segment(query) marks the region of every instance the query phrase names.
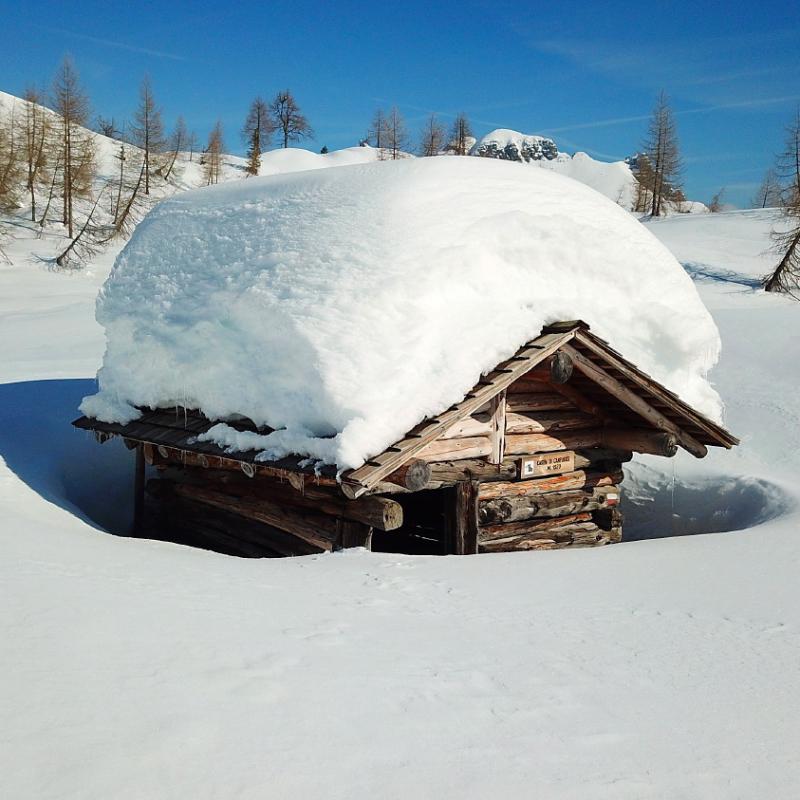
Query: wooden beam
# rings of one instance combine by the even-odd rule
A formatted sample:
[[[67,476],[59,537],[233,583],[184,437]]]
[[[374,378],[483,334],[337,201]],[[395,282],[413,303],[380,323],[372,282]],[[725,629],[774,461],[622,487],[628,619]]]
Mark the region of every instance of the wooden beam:
[[[655,395],[661,400],[674,408],[676,412],[690,416],[693,422],[727,448],[739,444],[739,440],[723,428],[705,417],[683,401],[676,395],[649,376],[639,370],[606,345],[591,334],[584,331],[576,331],[576,338],[579,342],[623,374],[630,380],[645,390]]]
[[[479,497],[480,501],[502,498],[510,498],[522,496],[537,496],[554,492],[618,485],[623,479],[623,474],[621,470],[617,469],[613,471],[591,471],[583,470],[540,478],[520,481],[481,483],[479,489]]]
[[[454,550],[455,554],[475,554],[478,550],[478,491],[476,483],[469,481],[457,483],[455,490],[455,504],[453,524]]]
[[[623,384],[599,366],[576,349],[567,344],[563,348],[571,357],[575,365],[580,371],[645,419],[656,428],[673,433],[683,447],[698,458],[704,457],[707,453],[707,448],[652,406],[638,394]]]
[[[504,443],[506,426],[506,391],[504,390],[490,400],[490,433],[491,451],[488,457],[489,463],[497,465],[502,463],[505,447]]]

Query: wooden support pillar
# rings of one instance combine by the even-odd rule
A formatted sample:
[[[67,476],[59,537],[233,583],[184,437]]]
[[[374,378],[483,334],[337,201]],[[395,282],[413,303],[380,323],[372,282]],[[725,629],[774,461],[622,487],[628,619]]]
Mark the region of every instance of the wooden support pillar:
[[[144,509],[145,475],[145,460],[143,446],[140,442],[135,449],[134,484],[134,497],[133,516],[131,536],[140,536],[142,532]]]
[[[474,554],[478,552],[478,483],[471,481],[462,481],[456,484],[453,521],[453,553],[458,554]]]
[[[365,524],[341,518],[337,521],[337,525],[339,532],[339,548],[344,549],[359,547],[363,547],[368,550],[372,550],[372,540],[373,528]]]
[[[503,461],[505,449],[506,409],[506,390],[503,390],[490,401],[490,432],[491,452],[488,460],[490,464],[500,465]]]

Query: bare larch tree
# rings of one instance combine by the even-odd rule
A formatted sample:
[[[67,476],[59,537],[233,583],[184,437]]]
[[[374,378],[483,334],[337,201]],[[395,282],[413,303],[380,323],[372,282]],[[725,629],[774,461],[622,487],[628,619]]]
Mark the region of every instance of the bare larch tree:
[[[649,188],[651,195],[650,212],[652,216],[659,216],[667,210],[667,203],[680,188],[679,182],[681,165],[676,125],[667,95],[662,91],[659,96],[652,114],[644,149],[652,168],[652,183]]]
[[[313,136],[313,131],[306,117],[302,114],[298,105],[289,90],[284,90],[277,93],[270,106],[270,112],[275,129],[279,132],[283,148],[287,148],[290,142]]]
[[[203,161],[203,171],[205,183],[209,185],[217,184],[221,175],[221,166],[222,162],[221,157],[224,145],[223,140],[223,131],[221,121],[218,120],[209,135],[208,143]]]
[[[271,116],[268,104],[259,96],[252,101],[242,132],[242,137],[247,146],[247,164],[244,170],[248,176],[258,176],[261,164],[261,154],[270,143],[275,130],[275,124]]]
[[[426,121],[421,133],[419,152],[421,156],[425,157],[436,156],[442,151],[446,144],[446,133],[444,128],[435,114],[431,114]]]
[[[36,190],[39,185],[47,181],[47,156],[50,132],[50,114],[42,106],[43,98],[35,88],[29,87],[25,92],[24,97],[25,103],[23,124],[24,130],[23,147],[26,175],[26,186],[30,199],[31,221],[36,222]]]
[[[23,147],[17,123],[17,103],[13,102],[10,115],[0,118],[0,210],[10,211],[18,207],[18,196],[23,173]]]
[[[62,222],[67,226],[69,238],[73,237],[74,223],[74,202],[76,197],[89,195],[95,170],[93,141],[85,129],[89,115],[89,104],[87,96],[80,86],[78,74],[70,57],[66,55],[59,68],[53,85],[53,107],[58,115],[58,159],[61,164],[63,208]]]
[[[367,136],[367,141],[371,143],[377,149],[382,150],[385,146],[388,138],[387,129],[387,121],[385,113],[382,109],[377,109],[374,114]]]
[[[473,136],[470,124],[466,114],[460,112],[454,121],[451,136],[450,148],[455,155],[467,155],[470,148],[470,140]]]
[[[764,279],[763,286],[766,291],[775,292],[784,292],[794,295],[800,288],[800,108],[797,109],[794,120],[786,128],[786,145],[778,160],[778,175],[784,185],[782,201],[784,219],[787,224],[786,228],[772,231],[773,249],[780,256],[780,260],[774,271]]]
[[[408,147],[409,139],[403,118],[396,106],[393,106],[386,120],[386,143],[382,151],[388,157],[394,160],[404,157],[404,152]]]
[[[169,152],[163,170],[162,170],[164,179],[168,181],[175,171],[176,163],[181,152],[185,150],[189,137],[184,119],[180,114],[176,121],[174,130],[170,138],[169,147]]]
[[[134,143],[142,149],[144,157],[144,191],[145,195],[150,195],[150,174],[158,169],[159,156],[164,150],[164,130],[160,110],[156,105],[149,76],[145,75],[140,86],[140,98],[139,105],[135,113],[131,131]]]
[[[774,168],[769,168],[765,173],[764,177],[753,199],[753,207],[762,209],[770,207],[778,207],[781,203],[781,186]]]

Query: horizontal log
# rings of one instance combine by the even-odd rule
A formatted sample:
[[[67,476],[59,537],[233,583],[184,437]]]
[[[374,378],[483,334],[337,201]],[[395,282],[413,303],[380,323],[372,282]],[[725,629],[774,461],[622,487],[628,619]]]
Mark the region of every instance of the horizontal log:
[[[420,451],[418,457],[427,461],[456,460],[461,458],[469,459],[487,456],[491,453],[491,442],[489,437],[471,437],[467,438],[435,440]]]
[[[167,447],[163,445],[156,446],[149,443],[143,443],[143,450],[146,464],[158,467],[173,464],[183,466],[192,466],[207,469],[217,469],[233,471],[248,475],[267,477],[287,482],[300,491],[307,484],[338,487],[338,483],[335,478],[301,473],[290,470],[276,468],[261,464],[240,461],[233,459]]]
[[[554,531],[549,538],[541,538],[536,535],[529,536],[524,534],[503,539],[498,539],[479,543],[479,553],[561,549],[569,547],[578,548],[602,546],[618,542],[622,539],[620,530],[605,531],[590,523],[579,523]]]
[[[479,542],[519,535],[533,536],[538,533],[542,533],[542,538],[553,537],[548,532],[563,526],[592,521],[591,513],[584,512],[557,518],[534,519],[516,522],[479,526]]]
[[[487,412],[470,416],[458,421],[444,432],[439,438],[442,439],[448,439],[489,436],[491,432],[491,415]]]
[[[596,471],[578,470],[573,472],[539,478],[510,482],[489,482],[481,484],[479,492],[480,500],[486,500],[504,497],[527,496],[537,496],[550,493],[581,489],[586,490],[596,487],[613,486],[619,485],[623,479],[623,474],[621,470],[609,471]]]
[[[339,532],[335,519],[324,514],[291,509],[286,506],[264,500],[247,497],[236,497],[203,487],[189,484],[176,484],[175,491],[179,496],[187,497],[244,517],[273,526],[281,530],[286,531],[323,550],[332,550],[337,540]]]
[[[431,481],[431,466],[425,461],[415,457],[407,462],[384,479],[386,483],[393,484],[413,492],[421,490]]]
[[[506,434],[506,455],[522,455],[597,447],[603,445],[602,430],[596,428],[574,432],[567,432],[554,436],[546,434]]]
[[[673,456],[677,453],[678,445],[678,438],[672,433],[645,429],[629,428],[622,429],[606,428],[603,432],[603,443],[610,447],[616,447],[637,452],[669,457]]]
[[[425,488],[439,488],[464,480],[475,480],[480,482],[513,481],[519,477],[519,458],[508,457],[499,465],[493,465],[481,459],[445,460],[430,462],[431,481]],[[602,470],[608,472],[618,472],[620,463],[630,461],[633,453],[607,448],[587,448],[575,450],[575,467],[579,470],[587,469]],[[570,484],[561,488],[576,488]],[[552,476],[554,480],[563,476]]]
[[[516,393],[509,391],[507,398],[507,412],[575,410],[573,403],[563,395],[553,392],[528,392]]]
[[[403,525],[403,510],[400,504],[388,498],[368,496],[353,500],[346,499],[343,495],[325,487],[306,486],[301,493],[288,484],[256,476],[251,480],[238,473],[188,468],[185,474],[189,482],[202,484],[208,489],[221,491],[232,496],[266,500],[294,507],[317,511],[333,517],[341,517],[386,531],[398,529]]]
[[[572,411],[568,412],[515,412],[506,414],[506,434],[549,433],[559,431],[572,431],[580,429],[597,427],[598,421],[595,417],[579,412]]]
[[[502,523],[508,523],[532,519],[538,517],[553,517],[562,518],[573,514],[604,509],[619,502],[620,492],[617,485],[597,487],[586,490],[581,489],[540,494],[529,494],[494,498],[480,501],[479,510],[479,522],[484,526]]]

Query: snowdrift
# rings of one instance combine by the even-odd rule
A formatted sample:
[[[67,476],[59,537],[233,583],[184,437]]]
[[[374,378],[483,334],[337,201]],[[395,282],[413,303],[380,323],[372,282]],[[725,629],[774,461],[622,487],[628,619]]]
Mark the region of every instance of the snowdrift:
[[[269,435],[239,434],[227,426],[216,426],[217,441],[237,447],[262,449],[264,459],[297,452],[344,468],[354,467],[392,443],[423,418],[458,402],[477,379],[552,321],[581,317],[627,356],[709,416],[720,418],[720,400],[704,378],[720,352],[718,332],[689,278],[672,255],[627,212],[586,186],[552,173],[489,159],[444,158],[383,162],[252,179],[182,194],[161,204],[143,221],[122,253],[97,301],[97,319],[106,327],[107,349],[98,377],[100,393],[85,399],[80,410],[101,420],[125,422],[138,417],[135,405],[198,407],[214,419],[240,414],[277,430]]]

